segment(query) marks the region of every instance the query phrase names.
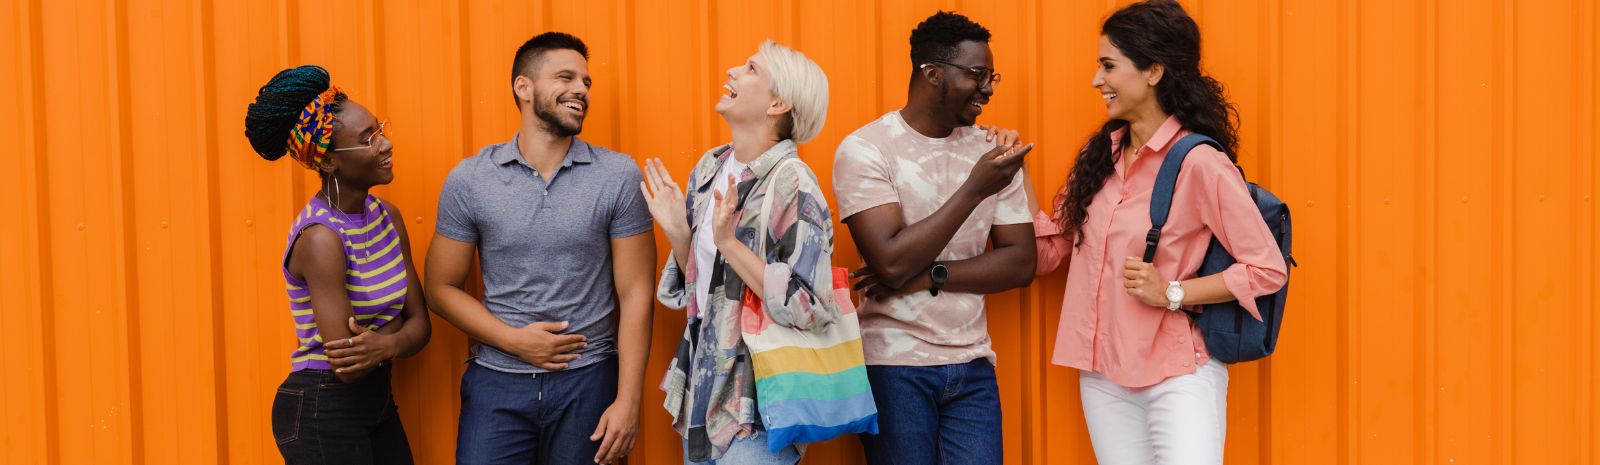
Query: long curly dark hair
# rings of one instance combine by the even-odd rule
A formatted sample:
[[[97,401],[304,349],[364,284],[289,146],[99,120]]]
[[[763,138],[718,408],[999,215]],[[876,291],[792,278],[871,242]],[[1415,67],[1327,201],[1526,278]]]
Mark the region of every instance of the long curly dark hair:
[[[1227,100],[1221,83],[1201,71],[1201,38],[1198,26],[1177,2],[1172,0],[1150,0],[1129,5],[1113,13],[1102,25],[1101,33],[1140,70],[1147,70],[1157,62],[1164,67],[1164,72],[1155,89],[1157,100],[1163,111],[1176,117],[1185,129],[1208,136],[1220,142],[1230,160],[1236,162],[1238,115],[1236,108]],[[1053,218],[1069,234],[1077,236],[1086,220],[1087,207],[1115,169],[1110,134],[1129,125],[1127,121],[1113,119],[1107,121],[1091,136],[1078,156],[1063,189],[1055,199],[1060,207]]]

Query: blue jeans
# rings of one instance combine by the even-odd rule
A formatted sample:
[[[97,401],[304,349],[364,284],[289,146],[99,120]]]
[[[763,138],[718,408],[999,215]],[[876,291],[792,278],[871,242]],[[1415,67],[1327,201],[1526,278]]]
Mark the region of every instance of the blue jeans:
[[[981,358],[967,363],[935,366],[867,366],[867,373],[878,408],[879,434],[860,434],[868,464],[873,465],[911,464],[920,465],[942,464],[965,465],[1002,464],[1001,408],[994,367],[987,359]]]
[[[683,462],[687,465],[795,465],[802,459],[796,446],[791,445],[781,450],[777,453],[773,453],[768,450],[767,433],[764,428],[757,426],[753,435],[742,438],[735,438],[723,456],[717,459],[700,462],[690,461],[686,455]]]
[[[617,363],[614,357],[588,366],[556,372],[532,374],[506,373],[487,368],[472,362],[463,377],[461,388],[462,399],[457,450],[457,463],[464,465],[490,464],[593,465],[600,443],[589,439],[604,412],[615,400],[617,385]]]

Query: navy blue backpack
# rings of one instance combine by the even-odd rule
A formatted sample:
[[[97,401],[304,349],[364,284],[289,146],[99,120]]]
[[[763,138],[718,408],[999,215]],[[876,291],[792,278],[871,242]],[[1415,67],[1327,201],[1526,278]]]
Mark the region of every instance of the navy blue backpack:
[[[1203,334],[1207,348],[1213,358],[1229,364],[1260,359],[1273,353],[1281,326],[1288,290],[1286,277],[1285,286],[1278,292],[1256,298],[1257,308],[1263,320],[1258,321],[1236,301],[1204,305],[1202,312],[1189,314]],[[1144,262],[1149,263],[1153,261],[1160,234],[1167,220],[1178,175],[1184,160],[1191,150],[1201,144],[1211,145],[1220,151],[1226,151],[1218,142],[1204,135],[1190,134],[1178,140],[1169,151],[1159,170],[1152,195],[1150,210],[1152,228],[1147,235]],[[1291,224],[1288,206],[1267,190],[1253,183],[1248,183],[1249,192],[1277,243],[1287,264],[1297,266],[1291,255]],[[1197,275],[1206,276],[1221,273],[1236,262],[1220,242],[1213,237]]]

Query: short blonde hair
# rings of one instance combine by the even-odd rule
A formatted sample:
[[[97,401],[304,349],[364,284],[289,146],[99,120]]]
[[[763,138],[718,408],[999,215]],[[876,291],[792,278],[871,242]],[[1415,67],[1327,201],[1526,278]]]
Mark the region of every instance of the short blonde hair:
[[[798,143],[807,143],[819,134],[825,122],[828,103],[828,83],[826,75],[817,64],[803,54],[769,39],[759,46],[758,53],[767,64],[772,83],[772,92],[775,97],[791,105],[787,124],[781,123],[779,129],[780,137],[786,137]]]

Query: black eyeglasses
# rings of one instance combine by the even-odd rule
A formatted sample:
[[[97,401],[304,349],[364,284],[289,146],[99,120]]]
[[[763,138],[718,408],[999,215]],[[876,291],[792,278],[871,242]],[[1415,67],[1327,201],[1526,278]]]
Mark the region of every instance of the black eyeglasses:
[[[929,62],[919,66],[919,70],[933,64],[939,64],[962,70],[968,74],[978,82],[980,87],[991,87],[1001,81],[1001,75],[990,68],[979,66],[967,67],[941,60],[930,60]]]

